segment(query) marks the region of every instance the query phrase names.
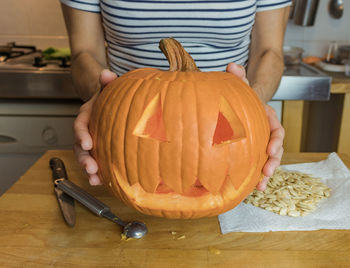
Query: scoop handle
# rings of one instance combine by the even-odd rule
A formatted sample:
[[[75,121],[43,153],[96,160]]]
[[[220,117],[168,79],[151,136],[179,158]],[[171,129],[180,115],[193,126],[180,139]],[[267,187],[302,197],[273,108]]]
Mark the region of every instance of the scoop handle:
[[[72,182],[68,180],[63,179],[59,179],[55,181],[55,183],[59,189],[60,189],[64,192],[72,197],[83,205],[85,206],[95,214],[98,216],[102,217],[104,212],[106,212],[110,210],[110,208],[106,205],[94,197],[78,186]]]

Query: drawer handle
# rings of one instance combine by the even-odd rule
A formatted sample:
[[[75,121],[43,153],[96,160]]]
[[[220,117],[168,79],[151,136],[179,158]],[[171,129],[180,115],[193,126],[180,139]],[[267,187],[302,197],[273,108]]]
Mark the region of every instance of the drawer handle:
[[[18,141],[14,138],[6,135],[1,135],[0,133],[0,143],[12,143]]]

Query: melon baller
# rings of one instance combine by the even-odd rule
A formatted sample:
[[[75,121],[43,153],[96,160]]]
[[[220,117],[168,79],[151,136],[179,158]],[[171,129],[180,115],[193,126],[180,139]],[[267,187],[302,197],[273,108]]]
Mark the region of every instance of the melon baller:
[[[148,231],[146,226],[144,223],[136,221],[126,222],[122,220],[111,212],[110,208],[105,204],[91,195],[68,179],[62,159],[56,158],[52,158],[50,161],[50,166],[53,171],[53,176],[55,187],[56,188],[66,194],[70,197],[76,200],[86,207],[96,215],[101,217],[105,217],[113,222],[118,224],[124,228],[122,234],[127,238],[134,238],[138,239],[146,235]],[[65,219],[74,218],[75,222],[75,214],[74,217],[67,215],[75,213],[70,204],[67,205],[62,203],[66,202],[67,198],[62,198],[59,202]],[[74,222],[72,223],[67,222],[70,226],[74,226]]]

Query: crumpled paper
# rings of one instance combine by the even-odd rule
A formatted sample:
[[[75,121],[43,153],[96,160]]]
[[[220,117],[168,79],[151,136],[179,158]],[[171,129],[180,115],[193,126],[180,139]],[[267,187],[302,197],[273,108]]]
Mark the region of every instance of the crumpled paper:
[[[281,231],[298,231],[328,229],[350,229],[350,171],[345,165],[336,153],[331,153],[326,160],[318,162],[287,165],[282,166],[283,169],[303,172],[311,175],[320,178],[322,182],[332,189],[331,195],[329,198],[320,201],[316,210],[305,216],[297,217],[282,216],[274,213],[254,206],[250,204],[241,203],[233,209],[219,216],[221,231],[224,234],[231,232],[258,232]]]

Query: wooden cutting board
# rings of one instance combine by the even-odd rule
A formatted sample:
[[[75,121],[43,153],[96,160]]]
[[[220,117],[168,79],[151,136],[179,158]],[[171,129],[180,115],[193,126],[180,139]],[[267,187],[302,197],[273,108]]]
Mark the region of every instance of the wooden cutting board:
[[[328,230],[297,232],[241,233],[221,234],[217,217],[194,220],[170,220],[143,215],[117,201],[103,186],[90,186],[71,151],[49,151],[29,169],[23,177],[6,193],[0,197],[0,267],[147,267],[258,267],[304,267],[350,267],[350,230]],[[149,229],[149,234],[140,240],[124,241],[120,238],[120,227],[111,222],[96,216],[80,205],[76,203],[77,221],[75,228],[68,227],[63,220],[53,190],[49,161],[50,157],[59,157],[64,160],[69,178],[74,182],[110,206],[117,215],[126,220],[140,220],[146,223]],[[326,158],[328,154],[312,153],[284,154],[283,163],[292,163],[318,161]],[[341,156],[346,165],[350,167],[350,158],[345,155]]]

